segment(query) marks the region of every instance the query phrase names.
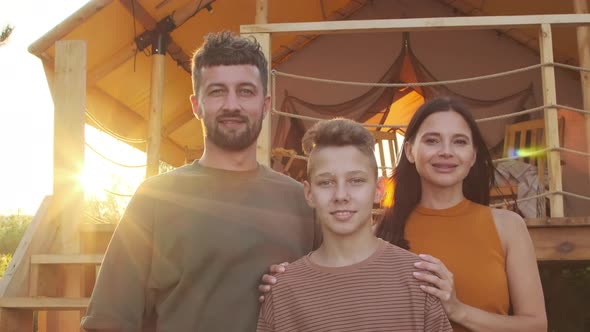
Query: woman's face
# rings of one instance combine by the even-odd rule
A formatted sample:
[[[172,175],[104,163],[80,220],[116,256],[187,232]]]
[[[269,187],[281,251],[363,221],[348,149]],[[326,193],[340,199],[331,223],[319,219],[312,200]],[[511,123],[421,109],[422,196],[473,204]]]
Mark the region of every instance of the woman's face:
[[[421,178],[423,192],[429,188],[443,189],[455,187],[462,192],[462,184],[470,169],[475,164],[476,154],[471,131],[467,123],[460,114],[454,111],[435,112],[428,116],[420,126],[413,142],[406,143],[404,149],[409,162],[414,163]]]

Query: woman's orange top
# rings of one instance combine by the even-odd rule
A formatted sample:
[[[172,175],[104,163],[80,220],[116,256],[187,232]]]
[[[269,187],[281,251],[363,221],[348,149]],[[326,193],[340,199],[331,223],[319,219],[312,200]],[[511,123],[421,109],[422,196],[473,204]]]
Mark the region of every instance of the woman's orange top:
[[[454,275],[455,288],[458,299],[464,303],[489,312],[507,315],[509,310],[509,293],[505,265],[505,255],[493,218],[491,208],[464,199],[457,205],[447,209],[439,210],[417,207],[410,216],[406,225],[405,235],[409,243],[411,251],[417,254],[428,254],[439,258]],[[468,331],[463,327],[453,322],[454,331]]]

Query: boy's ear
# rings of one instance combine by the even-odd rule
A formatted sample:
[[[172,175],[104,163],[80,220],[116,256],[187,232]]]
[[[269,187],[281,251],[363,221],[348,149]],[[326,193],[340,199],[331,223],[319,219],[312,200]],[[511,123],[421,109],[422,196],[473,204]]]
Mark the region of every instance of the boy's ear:
[[[191,105],[193,113],[196,117],[196,118],[200,120],[202,117],[201,111],[200,111],[198,99],[196,95],[191,95],[190,98]]]
[[[311,187],[310,183],[306,180],[303,182],[304,186],[304,192],[305,198],[308,204],[311,208],[315,208],[315,205],[313,201],[311,191]]]
[[[376,186],[376,190],[374,198],[374,203],[379,204],[382,200],[385,194],[385,190],[387,181],[387,177],[379,177],[377,180]]]

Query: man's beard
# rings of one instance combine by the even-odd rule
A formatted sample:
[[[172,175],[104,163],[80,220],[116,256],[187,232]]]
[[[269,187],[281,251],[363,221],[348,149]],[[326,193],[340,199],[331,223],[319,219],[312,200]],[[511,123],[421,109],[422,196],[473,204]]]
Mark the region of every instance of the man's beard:
[[[238,110],[237,112],[225,112],[210,121],[204,121],[207,138],[214,144],[220,148],[231,151],[240,151],[245,149],[252,145],[257,139],[262,127],[263,118],[262,114],[252,123],[248,117],[241,114]],[[246,124],[245,128],[241,128],[237,130],[225,130],[220,127],[219,121],[225,117],[242,120]]]

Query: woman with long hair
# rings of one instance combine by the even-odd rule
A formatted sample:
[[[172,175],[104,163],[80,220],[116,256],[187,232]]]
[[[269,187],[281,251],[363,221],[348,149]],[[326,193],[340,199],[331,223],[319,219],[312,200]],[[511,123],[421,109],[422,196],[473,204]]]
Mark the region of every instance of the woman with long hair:
[[[415,277],[433,286],[422,286],[423,291],[439,297],[455,331],[543,331],[547,329],[543,295],[534,249],[524,220],[514,212],[488,207],[493,179],[493,165],[479,129],[470,111],[459,100],[442,97],[428,101],[417,110],[409,123],[404,140],[404,151],[393,174],[395,204],[388,208],[376,231],[378,236],[396,245],[418,254],[421,259],[415,266],[426,272],[413,273]]]

